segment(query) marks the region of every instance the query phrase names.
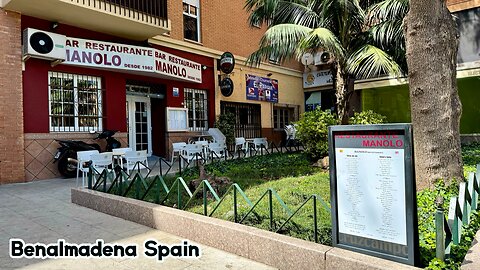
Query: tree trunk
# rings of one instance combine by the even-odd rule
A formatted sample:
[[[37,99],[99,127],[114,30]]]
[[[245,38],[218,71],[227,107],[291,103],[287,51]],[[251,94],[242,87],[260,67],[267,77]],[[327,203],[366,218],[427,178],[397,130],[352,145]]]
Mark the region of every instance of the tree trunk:
[[[456,63],[458,43],[458,39],[456,26],[444,0],[410,0],[410,10],[405,20],[405,28],[406,50],[408,69],[411,109],[411,116],[413,125],[416,175],[417,189],[431,188],[436,180],[442,179],[446,184],[463,179],[463,169],[460,144],[460,135],[459,130],[461,111],[461,103],[458,96],[456,77]]]
[[[348,96],[347,98],[348,90],[348,79],[345,73],[339,64],[335,69],[335,85],[336,89],[337,109],[338,117],[342,125],[348,124],[349,117],[348,112]]]

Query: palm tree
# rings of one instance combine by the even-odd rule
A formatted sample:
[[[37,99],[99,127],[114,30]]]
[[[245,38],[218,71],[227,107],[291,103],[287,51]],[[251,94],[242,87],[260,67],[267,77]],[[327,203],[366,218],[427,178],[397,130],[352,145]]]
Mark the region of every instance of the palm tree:
[[[407,13],[409,7],[408,0],[290,0],[246,0],[245,9],[250,12],[249,21],[250,25],[268,24],[268,28],[260,42],[259,49],[250,55],[247,62],[252,65],[258,65],[263,61],[273,58],[281,62],[291,59],[300,59],[305,52],[315,53],[321,49],[330,52],[336,92],[338,116],[342,124],[348,123],[348,102],[353,89],[354,80],[374,77],[380,75],[401,76],[406,71],[405,50],[402,27],[404,17]]]

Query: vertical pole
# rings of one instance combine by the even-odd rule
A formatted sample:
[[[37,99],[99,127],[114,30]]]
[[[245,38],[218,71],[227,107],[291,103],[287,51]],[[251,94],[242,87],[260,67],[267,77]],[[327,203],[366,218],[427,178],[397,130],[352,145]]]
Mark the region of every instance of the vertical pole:
[[[205,181],[204,179],[202,183],[203,189],[203,201],[204,215],[207,216],[207,186],[205,182]]]
[[[119,182],[118,195],[123,196],[123,176],[120,170],[119,175]]]
[[[159,168],[160,176],[164,177],[163,176],[162,163],[163,159],[161,156],[159,159]],[[173,163],[172,164],[173,166]]]
[[[444,219],[445,221],[443,206],[444,200],[442,196],[438,196],[435,201],[437,208],[435,215],[435,219],[436,239],[436,258],[437,258],[443,261],[445,258],[445,245],[444,224]]]
[[[87,173],[87,178],[88,184],[87,182],[88,188],[88,189],[92,189],[93,175],[92,167],[91,169],[90,167],[88,174]]]
[[[237,215],[237,190],[235,186],[233,188],[233,204],[234,218],[234,222],[236,223],[238,222]]]
[[[109,169],[104,169],[104,172],[103,170],[102,175],[104,175],[103,190],[103,192],[106,192],[107,190],[107,186],[106,188],[108,177],[108,172],[107,170]]]
[[[444,228],[444,214],[443,209],[437,209],[435,216],[436,239],[436,258],[437,258],[443,261],[445,258],[445,249]]]
[[[273,217],[273,207],[272,194],[272,190],[269,190],[269,208],[270,224],[270,230],[272,231],[274,230]]]
[[[317,244],[318,242],[318,232],[317,215],[317,199],[315,195],[313,197],[313,213],[314,231],[314,239]]]
[[[181,195],[180,182],[181,181],[177,180],[177,207],[178,205],[177,209],[182,209],[182,204],[181,199],[182,201]]]
[[[159,178],[163,176],[161,176],[159,177],[157,178],[157,177],[153,179],[159,179],[158,180],[156,184],[157,185],[156,188],[156,192],[155,203],[158,204],[159,204],[160,200],[161,183],[160,179],[162,178]]]
[[[183,158],[180,154],[179,157],[179,175],[182,175],[182,170],[181,165]]]
[[[139,186],[140,182],[139,182],[137,177],[138,177],[137,175],[134,179],[135,183],[135,197],[136,199],[140,199],[140,193]]]

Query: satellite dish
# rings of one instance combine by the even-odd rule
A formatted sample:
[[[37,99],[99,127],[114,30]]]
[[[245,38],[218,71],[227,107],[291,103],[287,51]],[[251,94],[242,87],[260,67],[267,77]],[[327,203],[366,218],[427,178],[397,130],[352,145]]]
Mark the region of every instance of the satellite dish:
[[[308,65],[312,65],[314,62],[314,56],[310,53],[305,53],[302,57],[301,61],[303,65],[307,66]]]

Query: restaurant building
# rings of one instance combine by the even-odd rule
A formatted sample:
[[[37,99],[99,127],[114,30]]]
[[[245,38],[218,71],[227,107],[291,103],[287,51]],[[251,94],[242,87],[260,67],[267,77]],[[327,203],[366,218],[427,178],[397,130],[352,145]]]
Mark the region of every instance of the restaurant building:
[[[283,126],[296,119],[303,110],[303,98],[300,73],[296,64],[286,67],[268,62],[257,68],[246,66],[245,59],[256,47],[265,29],[249,27],[243,4],[205,3],[195,0],[173,1],[124,1],[44,0],[40,6],[25,0],[2,0],[1,4],[0,23],[2,27],[0,53],[3,63],[0,80],[0,115],[2,119],[0,126],[0,183],[19,182],[53,178],[60,175],[53,158],[59,146],[57,139],[71,139],[92,142],[94,137],[89,131],[115,130],[119,131],[115,136],[124,146],[147,151],[151,155],[169,157],[172,142],[183,141],[196,134],[201,134],[213,126],[217,116],[228,109],[237,115],[237,136],[266,138],[281,141]],[[236,63],[232,72],[227,75],[218,69],[219,57],[226,51],[232,52]],[[219,82],[228,77],[233,81],[233,90],[228,97],[220,92]],[[252,81],[261,82],[269,87],[268,96]],[[243,13],[234,19],[224,11]],[[233,24],[239,27],[234,32],[227,26]],[[104,150],[104,142],[96,141]],[[250,97],[248,88],[255,89]]]

